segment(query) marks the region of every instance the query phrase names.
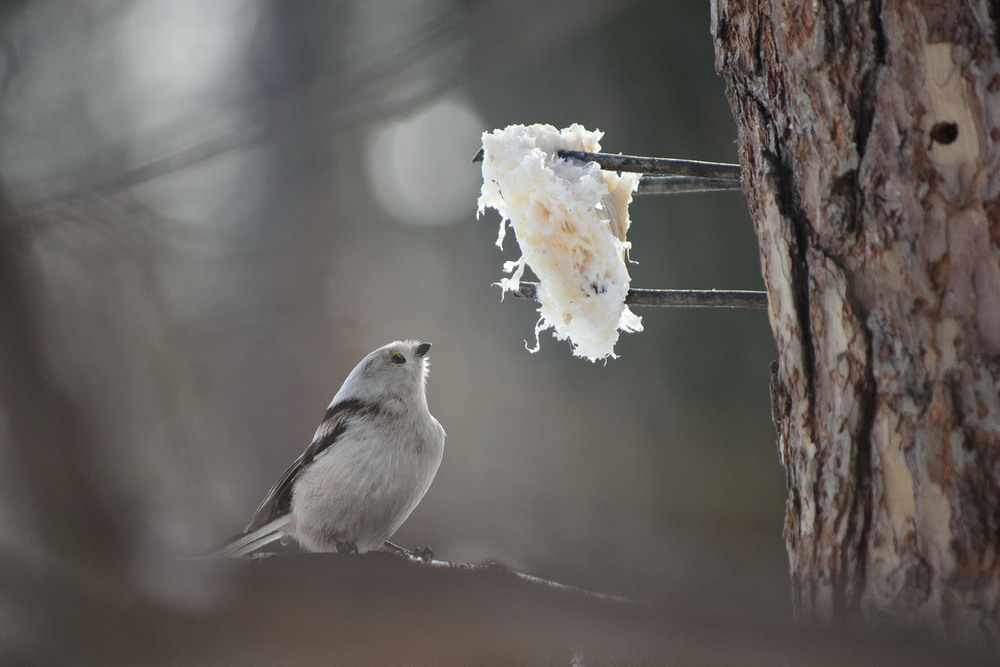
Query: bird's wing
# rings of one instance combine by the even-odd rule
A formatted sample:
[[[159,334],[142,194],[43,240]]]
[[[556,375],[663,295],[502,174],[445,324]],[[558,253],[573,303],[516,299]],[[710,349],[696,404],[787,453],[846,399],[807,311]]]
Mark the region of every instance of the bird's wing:
[[[312,441],[303,453],[288,467],[271,488],[243,532],[247,533],[256,530],[290,511],[293,487],[298,474],[321,453],[333,446],[346,430],[348,421],[353,418],[372,415],[380,411],[377,405],[356,399],[346,399],[329,407],[323,421],[317,429]]]

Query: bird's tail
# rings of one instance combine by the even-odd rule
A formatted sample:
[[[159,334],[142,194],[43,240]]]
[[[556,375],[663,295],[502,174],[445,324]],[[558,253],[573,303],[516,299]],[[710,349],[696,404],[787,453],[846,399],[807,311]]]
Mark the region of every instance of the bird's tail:
[[[291,524],[292,517],[286,514],[275,519],[256,530],[238,537],[214,552],[211,556],[221,558],[238,558],[253,552],[268,544],[281,538],[286,533],[285,529]]]

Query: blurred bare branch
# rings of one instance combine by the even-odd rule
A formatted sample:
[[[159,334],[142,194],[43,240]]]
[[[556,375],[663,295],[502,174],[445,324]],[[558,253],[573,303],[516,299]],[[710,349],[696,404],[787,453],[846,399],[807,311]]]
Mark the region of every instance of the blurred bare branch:
[[[121,566],[121,534],[105,503],[107,497],[95,486],[99,480],[92,472],[98,467],[95,461],[96,437],[89,421],[59,385],[47,354],[47,342],[38,323],[38,314],[32,303],[36,288],[27,266],[29,248],[18,228],[20,223],[4,198],[0,195],[0,363],[0,407],[10,440],[4,446],[18,473],[17,488],[23,497],[6,499],[7,505],[42,519],[20,527],[27,541],[38,540],[49,555],[101,570]]]

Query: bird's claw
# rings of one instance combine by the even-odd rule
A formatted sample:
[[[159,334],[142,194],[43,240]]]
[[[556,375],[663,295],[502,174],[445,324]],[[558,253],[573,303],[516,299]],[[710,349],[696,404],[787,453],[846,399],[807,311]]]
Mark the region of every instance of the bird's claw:
[[[355,554],[359,553],[358,548],[354,542],[345,542],[337,541],[337,552],[341,554]]]
[[[385,546],[395,553],[409,557],[426,561],[430,561],[434,559],[434,552],[428,547],[419,547],[413,550],[410,550],[385,540]]]

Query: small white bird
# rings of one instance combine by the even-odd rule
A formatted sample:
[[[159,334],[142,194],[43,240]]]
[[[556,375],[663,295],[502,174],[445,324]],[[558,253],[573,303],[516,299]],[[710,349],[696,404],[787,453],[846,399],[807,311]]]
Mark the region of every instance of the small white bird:
[[[364,552],[381,548],[386,542],[417,506],[434,478],[443,455],[445,431],[428,410],[425,387],[429,368],[428,352],[431,343],[408,340],[390,343],[370,353],[355,367],[333,399],[309,446],[275,483],[245,529],[244,534],[221,549],[217,555],[236,557],[246,555],[276,540],[295,539],[305,551]]]

